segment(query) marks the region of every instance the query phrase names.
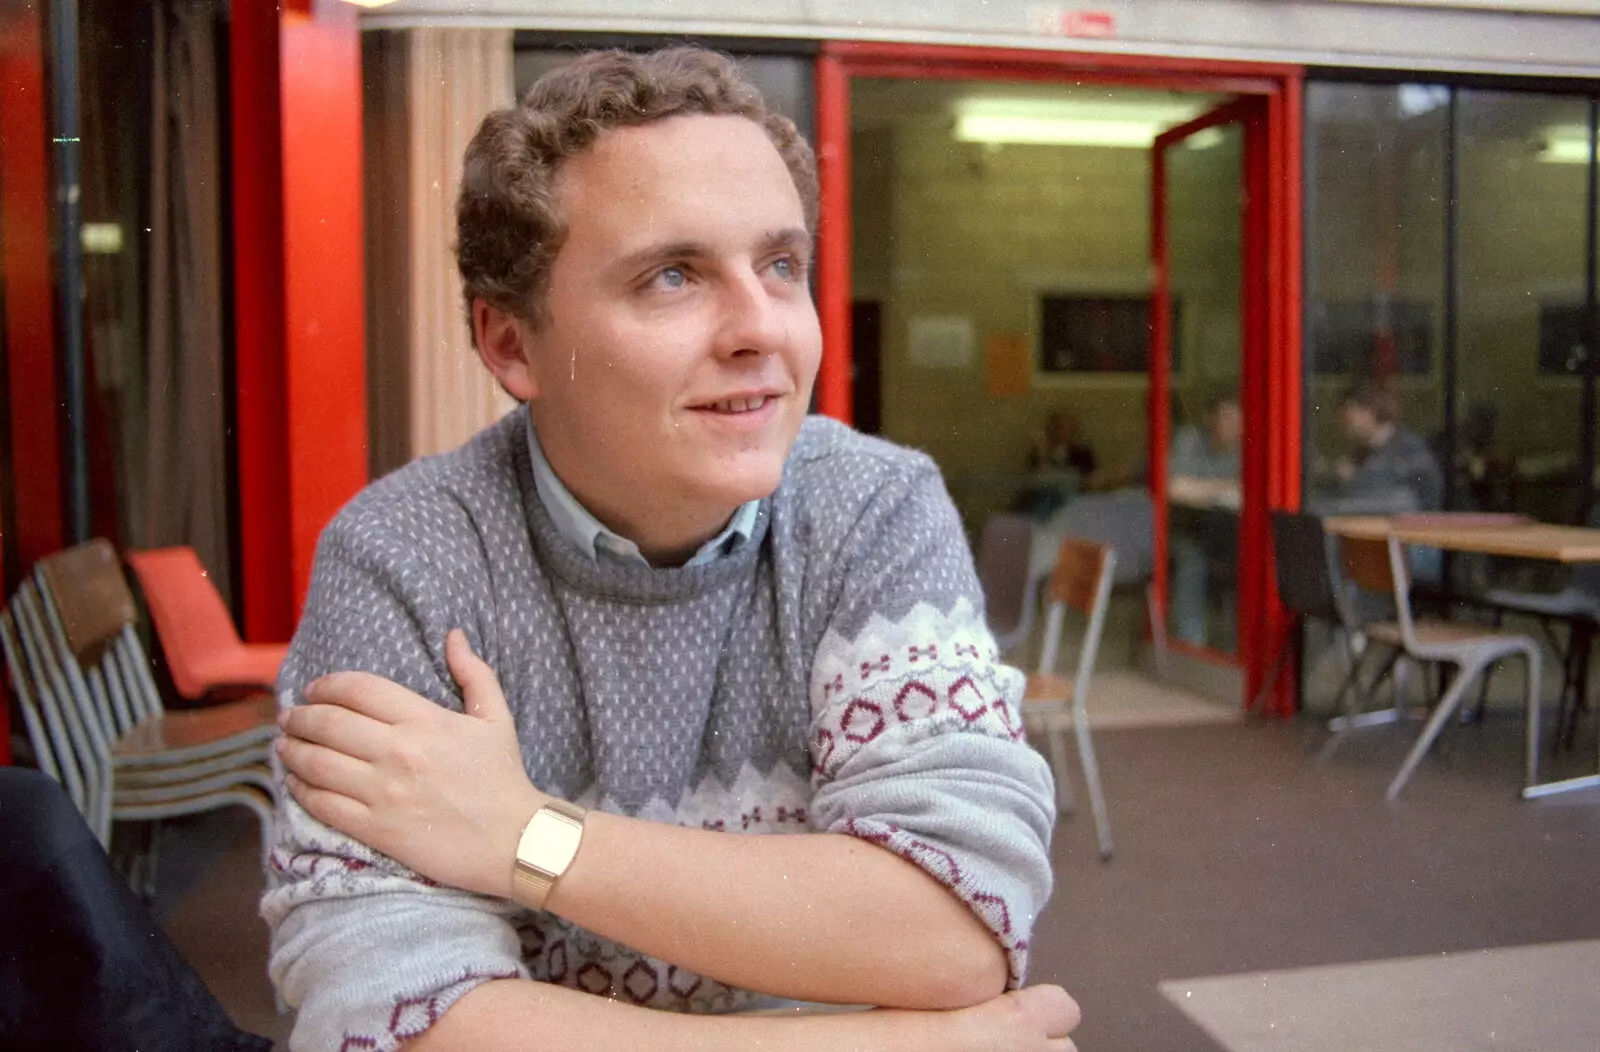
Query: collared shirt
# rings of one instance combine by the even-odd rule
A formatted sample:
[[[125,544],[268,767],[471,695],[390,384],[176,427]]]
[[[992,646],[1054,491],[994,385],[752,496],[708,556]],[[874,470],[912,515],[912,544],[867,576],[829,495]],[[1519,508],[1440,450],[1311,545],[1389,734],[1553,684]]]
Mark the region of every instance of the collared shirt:
[[[649,567],[649,563],[636,544],[606,527],[584,508],[554,472],[543,453],[530,414],[526,429],[537,493],[559,533],[597,561],[602,558]],[[754,500],[742,505],[735,511],[728,524],[718,535],[700,547],[685,564],[685,568],[708,564],[741,548],[753,535],[760,502]]]

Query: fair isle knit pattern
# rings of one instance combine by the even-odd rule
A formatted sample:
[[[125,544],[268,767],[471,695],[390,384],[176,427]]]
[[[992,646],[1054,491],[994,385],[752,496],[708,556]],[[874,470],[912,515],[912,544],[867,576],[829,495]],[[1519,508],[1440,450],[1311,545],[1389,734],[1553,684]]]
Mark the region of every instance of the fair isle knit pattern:
[[[457,711],[461,704],[442,655],[446,632],[458,626],[499,677],[514,716],[529,778],[550,793],[623,815],[738,834],[828,832],[862,837],[918,865],[966,903],[1007,951],[1012,987],[1022,983],[1030,930],[1051,889],[1047,849],[1054,818],[1049,768],[1021,739],[1021,674],[1000,664],[982,617],[982,599],[958,519],[931,460],[822,419],[807,420],[776,492],[763,502],[750,543],[708,565],[664,570],[591,559],[560,534],[537,496],[520,411],[493,425],[456,452],[417,462],[367,488],[323,534],[305,612],[279,682],[281,704],[296,704],[309,681],[340,668],[373,671]],[[659,1009],[719,1013],[759,1005],[760,997],[648,957],[545,913],[438,885],[309,818],[285,793],[272,865],[281,882],[262,901],[272,933],[271,977],[298,1014],[292,1050],[392,1049],[426,1029],[459,997],[492,978],[527,977]]]

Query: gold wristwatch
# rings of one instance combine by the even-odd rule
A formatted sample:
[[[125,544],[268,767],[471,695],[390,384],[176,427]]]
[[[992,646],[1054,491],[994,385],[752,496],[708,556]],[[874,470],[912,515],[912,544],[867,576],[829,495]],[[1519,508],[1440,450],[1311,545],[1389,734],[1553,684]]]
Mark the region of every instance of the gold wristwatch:
[[[518,903],[532,909],[542,909],[553,886],[569,867],[579,848],[582,838],[586,813],[584,808],[563,800],[553,799],[537,811],[524,829],[517,848],[512,877],[512,898]]]

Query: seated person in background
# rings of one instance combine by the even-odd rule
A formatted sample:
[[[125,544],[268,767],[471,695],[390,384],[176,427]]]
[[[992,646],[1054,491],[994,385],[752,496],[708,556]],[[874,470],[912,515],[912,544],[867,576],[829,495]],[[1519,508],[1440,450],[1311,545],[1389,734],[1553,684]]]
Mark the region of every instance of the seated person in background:
[[[961,525],[932,460],[806,413],[822,343],[807,280],[818,191],[811,149],[722,55],[682,47],[643,55],[592,53],[542,77],[521,104],[487,116],[467,152],[458,206],[458,259],[477,353],[521,406],[454,452],[413,463],[358,494],[322,535],[306,607],[281,676],[283,803],[272,864],[282,881],[265,896],[274,984],[298,1013],[291,1049],[654,1050],[1069,1050],[1078,1009],[1059,987],[1022,987],[1032,926],[1051,889],[1052,778],[1021,730],[1022,674],[999,664]],[[772,1018],[732,1015],[779,999],[884,1006],[888,1011]]]
[[[1074,470],[1086,480],[1096,470],[1096,457],[1091,447],[1081,439],[1081,426],[1076,416],[1070,412],[1057,410],[1050,413],[1043,431],[1037,438],[1028,455],[1028,469],[1033,470]]]
[[[1398,399],[1387,385],[1367,379],[1345,390],[1338,401],[1339,427],[1351,449],[1337,460],[1317,487],[1323,497],[1345,510],[1396,511],[1433,511],[1443,507],[1443,477],[1437,460],[1423,438],[1401,425]],[[1389,502],[1409,503],[1409,507],[1384,507]]]
[[[1096,458],[1092,448],[1080,440],[1080,426],[1075,414],[1058,410],[1050,413],[1043,431],[1035,440],[1028,453],[1027,466],[1031,472],[1077,472],[1077,484],[1047,482],[1026,488],[1016,497],[1015,510],[1045,520],[1072,496],[1074,490],[1084,488],[1096,469]]]
[[[1172,505],[1236,510],[1240,503],[1240,450],[1243,420],[1237,397],[1230,393],[1214,395],[1205,401],[1201,427],[1187,426],[1177,431],[1168,460],[1168,499]],[[1175,530],[1171,535],[1172,560],[1172,616],[1174,636],[1186,642],[1203,646],[1208,641],[1207,598],[1212,555],[1227,558],[1231,553],[1217,550],[1233,542],[1232,530],[1227,537],[1200,536]]]
[[[1338,404],[1339,426],[1351,449],[1334,463],[1330,474],[1321,479],[1306,506],[1322,514],[1385,514],[1439,510],[1443,505],[1444,480],[1438,461],[1425,440],[1401,424],[1398,400],[1388,385],[1369,378],[1354,385],[1341,394]],[[1411,571],[1415,579],[1437,583],[1443,578],[1443,555],[1439,549],[1418,547],[1410,550]]]
[[[1498,413],[1495,404],[1485,400],[1476,400],[1469,404],[1459,426],[1454,447],[1453,468],[1458,499],[1466,498],[1465,508],[1476,511],[1505,512],[1513,508],[1516,477],[1515,458],[1497,441],[1496,434]],[[1440,430],[1429,443],[1429,450],[1441,467],[1451,460],[1447,431]]]

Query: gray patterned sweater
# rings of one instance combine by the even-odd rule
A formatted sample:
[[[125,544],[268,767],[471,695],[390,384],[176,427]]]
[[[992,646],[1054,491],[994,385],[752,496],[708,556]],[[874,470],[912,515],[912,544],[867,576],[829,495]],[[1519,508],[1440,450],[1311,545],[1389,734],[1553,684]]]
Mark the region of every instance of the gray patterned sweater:
[[[454,452],[415,463],[365,489],[326,530],[320,542],[308,602],[279,682],[280,704],[299,704],[302,686],[334,669],[374,671],[455,710],[461,704],[443,657],[446,632],[458,625],[499,677],[516,720],[528,776],[544,791],[619,814],[737,833],[835,832],[862,837],[914,862],[964,900],[1007,950],[1012,985],[1023,979],[1029,932],[1052,887],[1047,848],[1054,820],[1050,771],[1024,741],[1020,715],[1021,673],[998,663],[968,548],[937,470],[929,459],[817,417],[806,421],[777,491],[763,502],[751,543],[707,566],[655,570],[590,559],[556,531],[534,487],[522,413],[515,411]],[[725,1012],[755,1004],[755,996],[642,955],[539,911],[437,885],[310,818],[284,793],[272,866],[280,882],[262,901],[272,931],[270,972],[285,1001],[299,1009],[292,1049],[390,1049],[421,1031],[472,987],[496,977],[529,977],[661,1009]]]

